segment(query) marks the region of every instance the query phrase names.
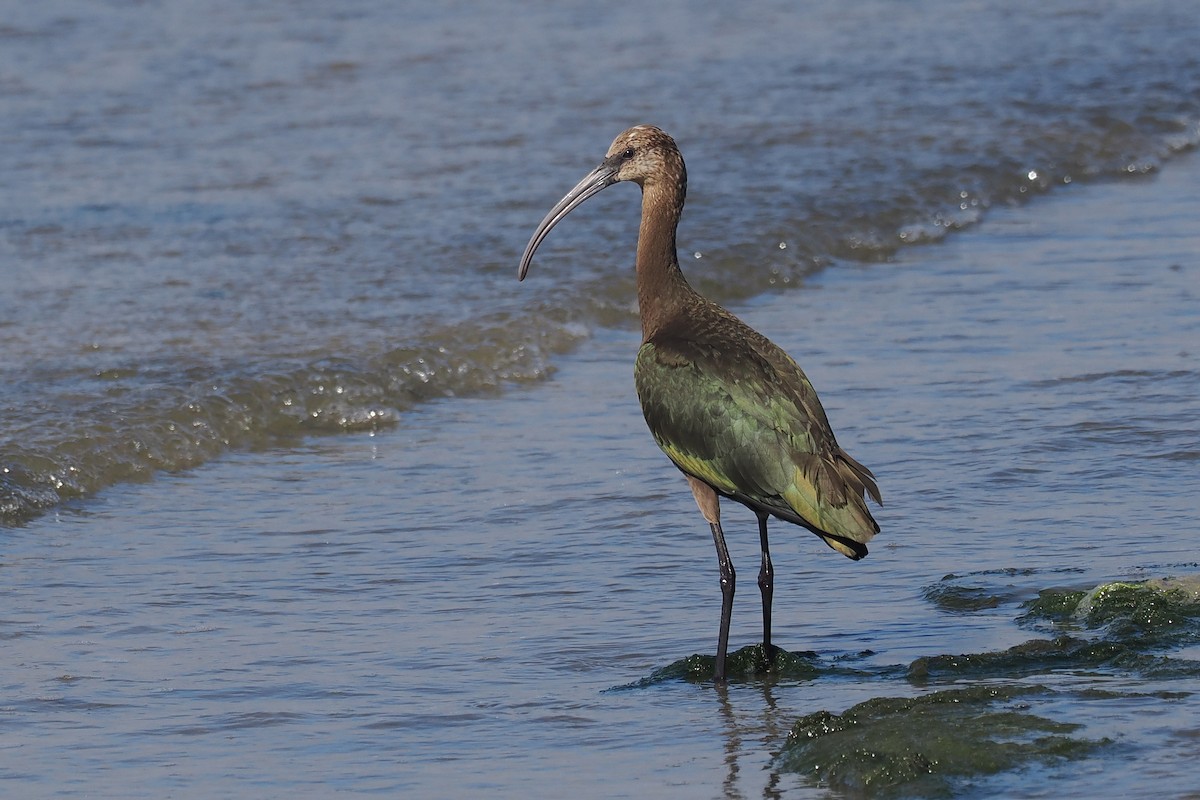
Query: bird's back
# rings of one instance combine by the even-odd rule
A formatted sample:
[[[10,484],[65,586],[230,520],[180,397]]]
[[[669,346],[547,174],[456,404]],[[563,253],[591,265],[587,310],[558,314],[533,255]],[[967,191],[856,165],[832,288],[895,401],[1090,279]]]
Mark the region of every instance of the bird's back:
[[[695,302],[649,335],[639,352],[634,375],[647,424],[660,447],[682,471],[711,485],[717,492],[751,507],[808,528],[845,556],[859,558],[866,554],[865,544],[880,530],[865,505],[864,493],[881,502],[872,473],[840,449],[815,391],[799,366],[783,350],[720,307],[695,294]]]

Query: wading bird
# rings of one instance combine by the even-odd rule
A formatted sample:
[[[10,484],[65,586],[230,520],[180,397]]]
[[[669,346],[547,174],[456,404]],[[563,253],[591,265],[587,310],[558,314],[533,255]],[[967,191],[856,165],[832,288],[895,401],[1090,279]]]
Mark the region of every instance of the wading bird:
[[[872,472],[841,450],[813,387],[798,364],[779,347],[689,286],[680,269],[676,249],[676,231],[686,195],[686,167],[674,140],[658,128],[644,125],[628,129],[615,139],[603,160],[552,208],[533,233],[520,262],[518,278],[524,280],[535,251],[553,227],[586,200],[616,182],[631,181],[642,188],[642,210],[636,254],[636,280],[643,340],[636,359],[635,383],[646,421],[659,447],[684,474],[700,510],[710,527],[718,555],[722,606],[714,678],[725,681],[725,663],[736,578],[720,523],[719,497],[725,497],[747,506],[757,515],[762,553],[758,584],[762,595],[764,652],[770,657],[773,571],[768,545],[767,519],[773,517],[805,527],[838,552],[856,561],[867,554],[866,544],[880,529],[866,507],[864,492],[882,504]]]

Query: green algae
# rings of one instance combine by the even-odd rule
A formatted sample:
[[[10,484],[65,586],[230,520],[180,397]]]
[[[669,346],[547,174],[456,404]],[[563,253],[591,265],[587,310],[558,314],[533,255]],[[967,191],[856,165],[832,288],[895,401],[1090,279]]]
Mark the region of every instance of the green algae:
[[[1200,677],[1200,662],[1144,652],[1138,644],[1104,639],[1096,640],[1065,636],[1049,639],[1033,639],[1002,651],[965,654],[949,654],[921,657],[910,663],[907,672],[908,681],[920,686],[934,680],[996,679],[1015,678],[1052,672],[1131,672],[1146,678]]]
[[[772,648],[769,654],[760,642],[727,654],[726,673],[728,682],[767,681],[771,682],[808,681],[832,673],[846,673],[847,668],[823,666],[813,652],[790,652],[777,647]],[[712,681],[715,668],[715,656],[695,653],[654,671],[648,676],[630,684],[614,688],[619,689],[640,688],[675,681],[699,683]]]
[[[1006,569],[975,572],[967,575],[947,574],[937,583],[926,587],[923,591],[923,597],[941,611],[952,613],[974,612],[996,608],[1013,601],[1019,596],[1017,588],[1012,584],[1012,580],[1034,574],[1030,569]],[[1008,578],[1007,584],[1002,587],[995,586],[995,578]]]
[[[1016,621],[1024,627],[1045,628],[1048,622],[1052,637],[1031,640],[998,652],[935,655],[918,658],[908,666],[907,678],[918,685],[933,680],[953,680],[1011,678],[1057,671],[1077,672],[1124,671],[1151,678],[1200,677],[1200,662],[1167,656],[1161,652],[1200,641],[1200,575],[1131,582],[1120,581],[1101,584],[1090,589],[1045,589],[1027,603]]]
[[[960,612],[971,612],[999,607],[1006,599],[1005,595],[983,587],[958,585],[947,582],[943,582],[926,588],[923,593],[925,598],[940,610],[953,613]]]
[[[953,797],[976,790],[991,776],[1014,771],[1041,769],[1089,758],[1113,740],[1084,738],[1077,724],[1052,719],[1036,710],[1064,707],[1078,701],[1120,702],[1136,695],[1097,685],[1066,693],[1031,683],[1040,680],[1062,682],[1062,676],[1124,675],[1144,679],[1193,680],[1200,676],[1200,661],[1177,657],[1169,651],[1200,641],[1200,576],[1109,582],[1090,588],[1044,589],[1031,599],[1034,587],[1014,587],[1012,578],[1027,578],[1027,573],[1001,573],[994,587],[988,578],[949,575],[924,591],[926,599],[942,612],[962,614],[1020,605],[1018,625],[1046,630],[1051,634],[996,651],[926,656],[912,661],[904,674],[911,686],[953,682],[953,687],[914,698],[876,697],[838,714],[822,711],[799,718],[776,761],[779,770],[802,774],[810,782],[849,796],[892,797]],[[1190,697],[1190,682],[1181,690],[1159,689],[1152,696],[1168,700]],[[880,678],[894,674],[885,670],[874,673]]]
[[[865,701],[838,715],[823,710],[798,719],[776,761],[780,770],[804,774],[814,783],[849,792],[883,796],[945,797],[954,795],[959,783],[1033,764],[1084,758],[1109,741],[1078,738],[1069,735],[1081,726],[1052,720],[1027,712],[1029,701],[1050,691],[1040,686],[974,686],[936,692],[915,698],[882,697]]]
[[[1070,619],[1087,592],[1082,590],[1066,590],[1049,589],[1039,592],[1038,597],[1025,605],[1026,612],[1017,620],[1021,621],[1041,619],[1064,622]]]
[[[1105,640],[1123,642],[1145,648],[1177,646],[1200,641],[1200,576],[1153,579],[1139,582],[1113,582],[1099,585],[1087,591],[1050,589],[1042,591],[1037,598],[1026,605],[1026,611],[1018,620],[1024,623],[1051,622],[1062,628],[1078,628],[1099,631]]]
[[[823,670],[816,661],[816,654],[790,652],[773,646],[769,652],[760,644],[746,646],[726,656],[726,673],[728,681],[736,681],[769,678],[777,680],[811,680],[821,675]],[[685,658],[652,673],[649,679],[656,682],[664,680],[682,679],[690,681],[712,681],[715,665],[715,656],[697,654]]]

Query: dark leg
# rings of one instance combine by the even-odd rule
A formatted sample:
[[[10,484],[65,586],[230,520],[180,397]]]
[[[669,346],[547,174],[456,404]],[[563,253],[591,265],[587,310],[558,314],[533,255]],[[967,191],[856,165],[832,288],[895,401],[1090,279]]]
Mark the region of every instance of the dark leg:
[[[759,529],[761,552],[761,564],[758,579],[758,585],[762,596],[763,618],[763,646],[765,655],[770,658],[772,653],[771,634],[771,622],[773,591],[773,568],[769,552],[767,526],[767,514],[758,513]]]
[[[736,582],[736,574],[729,555],[721,527],[719,522],[711,522],[710,525],[718,555],[722,601],[722,605],[719,638],[713,679],[718,682],[725,682],[725,663]]]

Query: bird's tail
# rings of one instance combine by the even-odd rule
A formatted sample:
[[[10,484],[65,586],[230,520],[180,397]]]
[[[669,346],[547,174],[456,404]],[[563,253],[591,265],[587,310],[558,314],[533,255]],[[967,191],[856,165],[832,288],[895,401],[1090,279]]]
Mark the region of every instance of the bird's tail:
[[[866,545],[851,539],[826,533],[818,533],[817,535],[831,548],[845,556],[853,560],[860,560],[868,554],[868,549]]]
[[[863,490],[869,494],[876,504],[883,506],[883,501],[872,471],[857,461],[844,451],[839,448],[834,457],[840,459],[861,485],[860,496]]]
[[[812,454],[798,463],[792,485],[782,495],[797,515],[807,521],[828,546],[855,561],[868,554],[865,545],[879,531],[879,527],[867,508],[864,495],[869,495],[878,503],[881,499],[874,477],[868,469],[839,450],[826,459]]]

